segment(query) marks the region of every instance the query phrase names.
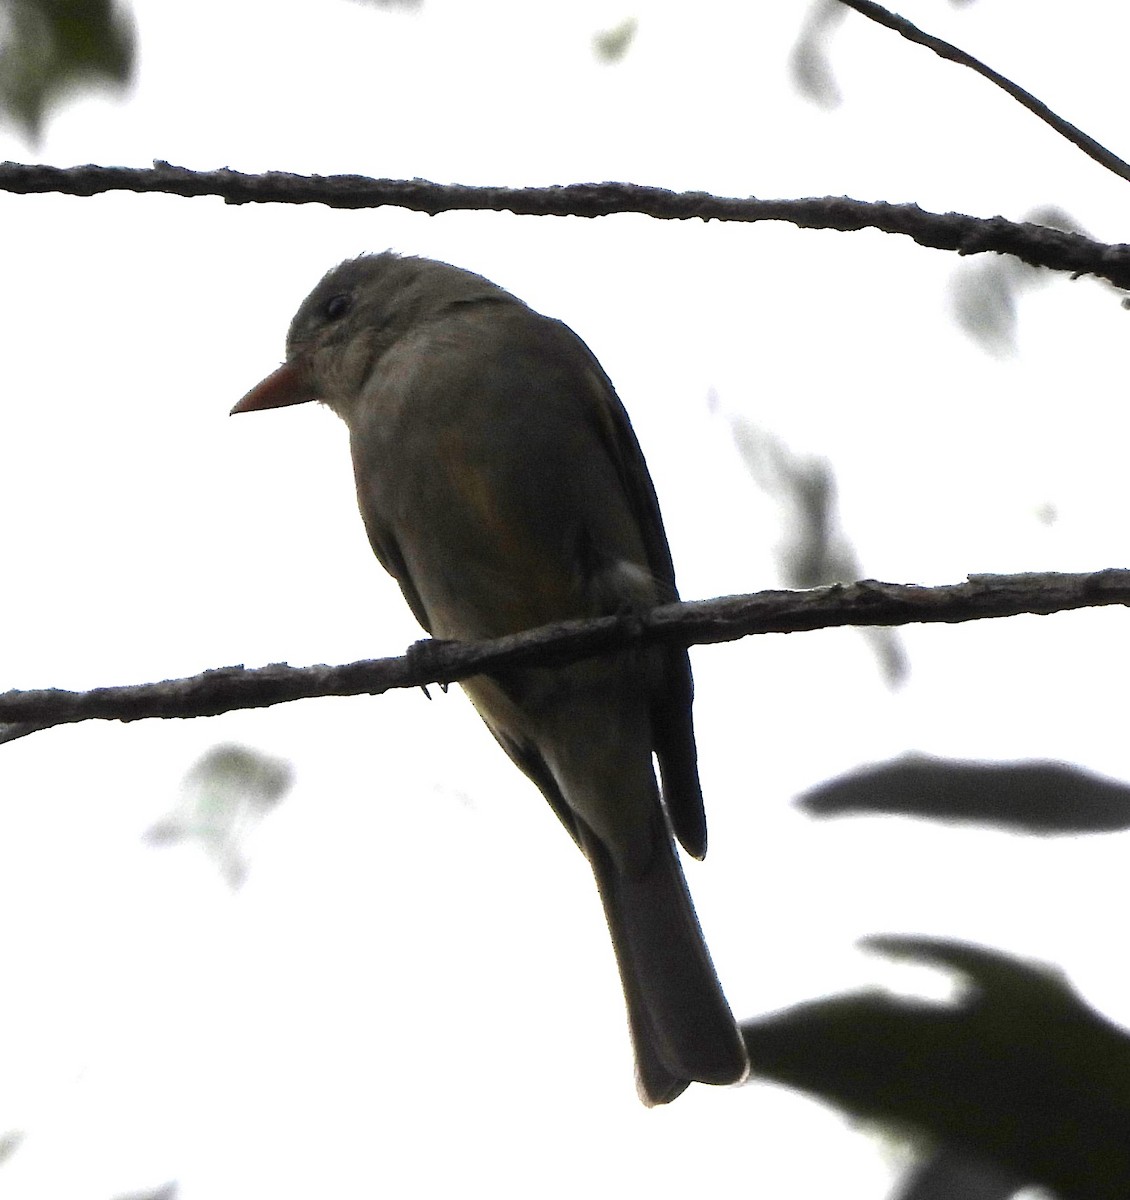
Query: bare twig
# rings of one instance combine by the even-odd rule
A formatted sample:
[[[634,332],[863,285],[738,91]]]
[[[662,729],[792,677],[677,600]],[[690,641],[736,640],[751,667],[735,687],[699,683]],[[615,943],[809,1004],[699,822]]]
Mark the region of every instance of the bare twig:
[[[896,32],[906,39],[929,49],[942,58],[970,68],[1003,90],[1091,158],[1124,180],[1130,181],[1130,165],[1083,131],[1059,116],[1039,99],[998,72],[958,47],[922,30],[904,18],[869,0],[839,0],[843,5]]]
[[[483,643],[421,642],[403,657],[363,661],[336,667],[318,666],[295,668],[282,663],[252,670],[239,666],[207,671],[198,676],[152,684],[101,688],[82,693],[53,689],[8,692],[0,698],[0,742],[55,725],[92,719],[130,721],[146,718],[199,717],[307,698],[381,693],[391,689],[457,681],[476,674],[523,666],[560,664],[633,643],[705,644],[732,641],[751,634],[784,633],[842,626],[874,626],[963,621],[1023,614],[1040,614],[1107,605],[1130,605],[1130,570],[1110,569],[1082,574],[977,575],[960,584],[927,588],[870,581],[799,591],[769,591],[702,602],[667,605],[638,616],[601,618],[553,625]]]
[[[1130,289],[1130,245],[1105,245],[1078,234],[1004,219],[933,213],[914,205],[861,201],[843,197],[772,200],[721,197],[701,192],[680,192],[626,183],[576,184],[543,188],[514,188],[443,185],[423,180],[383,180],[357,176],[302,176],[276,172],[253,176],[229,170],[198,172],[158,162],[152,169],[92,166],[63,168],[0,162],[0,191],[28,194],[54,192],[82,196],[114,191],[153,192],[188,196],[215,195],[231,203],[321,203],[331,207],[352,209],[396,206],[431,214],[457,210],[509,211],[522,215],[598,217],[621,212],[641,213],[657,219],[750,222],[783,220],[799,227],[856,231],[870,228],[911,238],[920,245],[969,255],[990,252],[1009,254],[1031,265],[1106,279],[1121,288]]]

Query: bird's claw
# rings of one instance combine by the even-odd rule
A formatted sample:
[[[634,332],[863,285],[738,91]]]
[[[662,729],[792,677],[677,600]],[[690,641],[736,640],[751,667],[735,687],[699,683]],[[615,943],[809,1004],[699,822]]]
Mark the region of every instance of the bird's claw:
[[[410,644],[406,651],[405,656],[415,669],[430,670],[435,664],[437,652],[447,645],[451,644],[451,639],[424,638]],[[426,683],[419,686],[426,697],[430,700],[431,696]],[[440,682],[438,686],[445,695],[450,685],[446,682]]]

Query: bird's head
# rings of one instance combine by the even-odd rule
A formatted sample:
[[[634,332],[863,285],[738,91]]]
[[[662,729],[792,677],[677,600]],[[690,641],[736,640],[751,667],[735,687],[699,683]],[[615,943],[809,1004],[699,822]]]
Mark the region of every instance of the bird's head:
[[[460,304],[486,300],[514,300],[506,291],[477,274],[440,262],[386,252],[348,260],[329,271],[302,303],[289,326],[284,364],[249,391],[231,410],[232,414],[321,400],[347,422],[378,362],[401,338]]]

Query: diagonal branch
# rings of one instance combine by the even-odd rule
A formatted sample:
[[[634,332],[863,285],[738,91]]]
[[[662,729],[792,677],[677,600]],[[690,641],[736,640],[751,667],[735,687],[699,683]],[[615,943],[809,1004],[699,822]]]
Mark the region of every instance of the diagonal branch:
[[[852,231],[874,229],[911,238],[920,245],[967,255],[990,252],[1009,254],[1033,266],[1104,278],[1121,288],[1130,289],[1130,246],[1101,244],[1081,235],[1034,224],[925,211],[916,205],[861,201],[845,197],[789,199],[728,198],[701,192],[680,192],[628,183],[578,184],[540,188],[444,185],[422,180],[386,180],[353,175],[301,176],[277,171],[255,176],[226,169],[201,173],[159,161],[151,168],[84,166],[68,168],[0,162],[0,190],[21,194],[60,193],[84,197],[112,191],[222,197],[229,203],[320,203],[334,208],[355,209],[395,206],[431,214],[464,210],[510,211],[518,215],[599,217],[629,211],[664,220],[783,221],[800,227]]]
[[[843,626],[872,626],[965,621],[1023,614],[1041,614],[1108,605],[1130,605],[1130,570],[1109,569],[1079,574],[974,575],[962,584],[927,587],[866,581],[800,591],[774,591],[664,606],[637,616],[615,616],[556,624],[486,642],[420,642],[403,657],[362,661],[341,666],[291,667],[282,663],[252,670],[239,666],[209,670],[197,676],[151,684],[100,688],[81,693],[50,689],[0,694],[0,743],[52,726],[91,719],[131,721],[145,718],[200,717],[308,698],[382,693],[391,689],[454,682],[476,674],[518,667],[556,665],[632,644],[674,643],[684,645],[722,643],[755,634],[793,632]]]
[[[1130,165],[1080,129],[1059,116],[1035,96],[960,48],[922,30],[904,18],[869,0],[839,0],[845,6],[898,33],[907,40],[927,48],[942,58],[970,68],[1006,92],[1027,109],[1094,160],[1124,180],[1130,181]]]

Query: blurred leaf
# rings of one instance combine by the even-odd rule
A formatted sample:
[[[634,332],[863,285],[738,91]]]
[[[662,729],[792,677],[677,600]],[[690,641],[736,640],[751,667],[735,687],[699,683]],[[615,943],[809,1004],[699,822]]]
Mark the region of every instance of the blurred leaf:
[[[625,20],[610,30],[598,33],[593,38],[594,53],[599,60],[610,64],[622,60],[633,42],[638,28],[638,21],[633,17]]]
[[[819,816],[870,813],[890,813],[950,821],[976,821],[1036,834],[1075,834],[1085,832],[1107,832],[1130,828],[1130,786],[1065,763],[1038,760],[1004,763],[952,760],[910,753],[885,763],[870,765],[821,784],[798,797],[798,805],[809,814]]]
[[[921,1161],[907,1173],[892,1200],[1007,1200],[1024,1187],[1027,1181],[1013,1171],[953,1147],[943,1147]]]
[[[23,1142],[24,1132],[20,1130],[10,1130],[0,1135],[0,1166],[9,1160]]]
[[[960,266],[951,284],[951,299],[956,319],[960,327],[987,352],[999,356],[1015,353],[1016,309],[1015,289],[1007,258],[1001,257]]]
[[[980,256],[975,262],[962,262],[955,271],[951,284],[951,301],[959,326],[988,352],[998,357],[1015,353],[1018,296],[1024,291],[1048,282],[1054,274],[1043,268],[1033,267],[1009,255]],[[1042,206],[1026,214],[1023,219],[1028,222],[1067,232],[1085,232],[1069,214],[1055,206]]]
[[[178,1193],[178,1186],[175,1181],[171,1181],[155,1189],[121,1195],[114,1200],[175,1200]]]
[[[833,109],[842,102],[842,95],[837,85],[829,51],[832,33],[846,17],[847,7],[836,0],[813,0],[789,57],[789,65],[794,85],[800,94],[824,109]],[[950,0],[952,7],[964,7],[974,0]]]
[[[860,992],[799,1005],[774,1016],[742,1025],[755,1075],[822,1096],[855,1116],[916,1127],[955,1149],[988,1160],[1024,1180],[1046,1184],[1066,1200],[1124,1200],[1130,1192],[1130,1038],[1083,1003],[1058,975],[980,947],[930,938],[881,937],[866,943],[881,952],[954,969],[967,977],[968,990],[959,1004],[945,1005],[873,992]]]
[[[144,839],[152,844],[167,845],[194,839],[214,858],[229,884],[237,888],[247,876],[246,847],[264,818],[283,798],[294,780],[289,764],[237,745],[222,745],[213,749],[198,762],[187,775],[177,809],[148,830]]]
[[[781,577],[788,587],[811,588],[838,582],[853,582],[863,575],[854,547],[840,527],[835,479],[832,465],[822,457],[797,455],[777,437],[739,415],[729,417],[734,442],[755,483],[780,504],[785,537],[775,550]],[[897,631],[873,626],[862,632],[875,653],[888,685],[895,686],[904,681],[910,669]]]
[[[824,109],[836,108],[841,102],[842,97],[835,79],[827,49],[832,34],[845,17],[848,10],[836,0],[818,0],[809,8],[805,21],[789,56],[789,65],[794,85],[800,94]]]
[[[888,686],[893,688],[901,685],[909,675],[910,665],[902,640],[896,630],[890,627],[868,626],[860,629],[859,633],[871,647],[878,663],[884,680]]]
[[[111,0],[0,0],[0,110],[19,126],[30,141],[38,141],[49,109],[57,106],[66,95],[80,89],[102,86],[121,88],[131,79],[136,49],[131,17],[117,10]]]
[[[806,588],[856,580],[860,574],[857,557],[850,543],[836,527],[836,490],[833,470],[827,460],[795,453],[774,435],[742,417],[734,416],[730,420],[734,441],[755,483],[764,491],[778,501],[784,511],[785,539],[778,548],[777,555],[783,578],[790,587]]]
[[[1069,213],[1064,209],[1055,204],[1039,205],[1027,213],[1022,219],[1028,222],[1064,232],[1070,232],[1088,236],[1083,226]],[[1028,268],[1034,272],[1042,270],[1041,268]]]

